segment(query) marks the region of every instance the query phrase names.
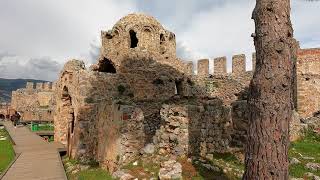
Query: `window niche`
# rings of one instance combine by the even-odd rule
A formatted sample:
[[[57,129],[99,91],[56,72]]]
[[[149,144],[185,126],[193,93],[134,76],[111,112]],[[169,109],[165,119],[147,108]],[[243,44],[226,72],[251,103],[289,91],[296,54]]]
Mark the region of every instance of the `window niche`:
[[[175,95],[182,95],[183,91],[183,85],[181,80],[175,80]]]
[[[139,41],[137,37],[137,33],[133,30],[131,30],[129,31],[130,37],[130,48],[136,48],[138,44]]]
[[[99,63],[99,66],[98,71],[101,72],[112,73],[116,73],[116,69],[114,65],[109,59],[106,58],[105,57],[101,63]]]

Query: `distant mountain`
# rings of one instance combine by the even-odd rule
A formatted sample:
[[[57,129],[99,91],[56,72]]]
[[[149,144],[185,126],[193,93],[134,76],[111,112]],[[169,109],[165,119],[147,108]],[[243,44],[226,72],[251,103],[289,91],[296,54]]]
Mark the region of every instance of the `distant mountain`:
[[[46,81],[41,80],[27,79],[6,79],[0,78],[0,102],[10,102],[11,100],[11,92],[21,88],[25,88],[27,82],[35,82],[33,83],[42,82],[48,82]]]

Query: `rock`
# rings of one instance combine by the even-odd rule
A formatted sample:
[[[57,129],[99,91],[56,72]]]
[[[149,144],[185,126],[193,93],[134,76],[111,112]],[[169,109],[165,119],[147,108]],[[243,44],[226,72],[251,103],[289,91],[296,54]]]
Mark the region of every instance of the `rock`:
[[[138,164],[138,162],[136,161],[132,163],[132,165],[137,166]]]
[[[300,122],[300,118],[298,113],[295,110],[292,114],[292,117],[290,123],[290,142],[295,141],[301,138],[301,131],[304,127],[304,125]]]
[[[159,154],[161,154],[162,155],[167,153],[167,152],[164,148],[160,148],[162,149],[159,149]]]
[[[302,122],[308,125],[309,128],[316,129],[320,127],[320,117],[311,117],[303,119],[302,118]]]
[[[79,167],[81,171],[87,170],[91,167],[88,165],[79,165]]]
[[[203,164],[201,165],[209,170],[212,170],[218,172],[220,171],[220,168],[209,164]]]
[[[176,152],[174,154],[178,156],[182,156],[184,153],[184,151],[182,147],[177,146],[177,147],[174,148],[174,152]]]
[[[314,160],[316,158],[310,157],[306,157],[302,156],[303,159],[308,160]]]
[[[213,154],[207,154],[206,157],[208,160],[213,160]]]
[[[70,165],[66,170],[66,172],[70,172],[74,170],[74,166]]]
[[[131,174],[127,173],[126,173],[123,171],[119,170],[117,171],[112,174],[113,178],[121,180],[131,180],[135,179]]]
[[[72,171],[72,174],[75,174],[79,172],[79,169],[76,169]]]
[[[305,180],[302,178],[298,178],[290,177],[289,180]]]
[[[174,160],[168,160],[170,161],[166,161],[162,163],[161,164],[161,168],[159,172],[159,179],[161,180],[178,179],[182,179],[182,168],[181,164],[177,162]]]
[[[154,144],[147,144],[142,150],[142,154],[146,154],[144,153],[149,154],[153,154],[155,150],[155,148]]]
[[[312,179],[313,180],[320,180],[320,177],[313,174],[313,173],[308,172],[303,175],[306,176]]]
[[[297,158],[293,158],[290,160],[290,164],[297,164],[301,163]]]
[[[310,162],[306,164],[306,168],[313,171],[319,171],[320,169],[320,164],[318,163],[312,163]]]

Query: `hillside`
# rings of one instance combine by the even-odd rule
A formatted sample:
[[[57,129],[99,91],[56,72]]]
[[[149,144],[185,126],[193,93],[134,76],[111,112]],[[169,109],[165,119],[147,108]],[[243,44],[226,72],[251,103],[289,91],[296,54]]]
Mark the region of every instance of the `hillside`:
[[[0,78],[0,102],[10,102],[11,98],[11,92],[17,89],[21,88],[25,88],[26,84],[26,82],[35,82],[33,83],[42,82],[46,82],[46,81],[30,79],[6,79]]]

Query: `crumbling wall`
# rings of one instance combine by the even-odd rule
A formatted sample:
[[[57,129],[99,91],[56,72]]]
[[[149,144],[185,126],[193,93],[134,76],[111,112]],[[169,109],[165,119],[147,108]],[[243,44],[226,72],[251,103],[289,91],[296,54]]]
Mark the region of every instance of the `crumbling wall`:
[[[101,54],[99,60],[98,67],[102,65],[106,60],[110,60],[118,71],[121,66],[122,62],[127,55],[132,53],[139,52],[143,52],[154,53],[157,57],[158,63],[168,64],[175,67],[179,70],[183,71],[184,65],[180,60],[176,58],[176,39],[174,34],[163,28],[161,24],[153,17],[142,14],[129,14],[118,21],[111,30],[107,31],[102,31],[101,35],[102,43]]]
[[[141,149],[149,143],[153,143],[159,148],[159,152],[164,154],[204,156],[217,152],[223,153],[243,148],[246,140],[246,130],[248,122],[247,96],[248,86],[253,75],[253,71],[246,71],[246,55],[235,55],[232,59],[232,73],[227,72],[227,57],[214,58],[214,73],[209,75],[209,59],[199,60],[197,68],[198,73],[194,74],[193,64],[189,62],[184,63],[175,56],[176,47],[175,35],[165,29],[154,18],[139,14],[131,14],[121,19],[110,31],[101,33],[102,45],[99,62],[87,70],[81,61],[73,60],[66,63],[55,86],[55,140],[67,145],[69,156],[79,159],[85,163],[92,160],[98,161],[103,168],[113,171],[140,156]],[[304,97],[310,93],[317,102],[318,82],[316,68],[319,68],[314,55],[314,50],[312,56],[308,53],[300,53],[298,63],[298,104],[301,112],[309,114],[317,109],[318,104]],[[42,97],[38,104],[46,104],[47,100]],[[256,57],[253,53],[252,58],[254,70]],[[38,88],[50,88],[39,84]],[[306,108],[302,108],[306,104]]]
[[[37,83],[35,88],[33,82],[27,82],[26,87],[12,92],[11,108],[15,110],[20,113],[22,121],[53,121],[53,110],[54,102],[52,84],[51,82],[41,83]]]
[[[301,117],[309,117],[313,115],[320,110],[320,71],[319,73],[320,65],[320,49],[304,49],[298,51],[298,56],[296,68],[297,68],[297,110]]]
[[[12,112],[10,112],[10,104],[6,103],[0,103],[0,117],[1,115],[0,119],[9,119],[12,114]]]

